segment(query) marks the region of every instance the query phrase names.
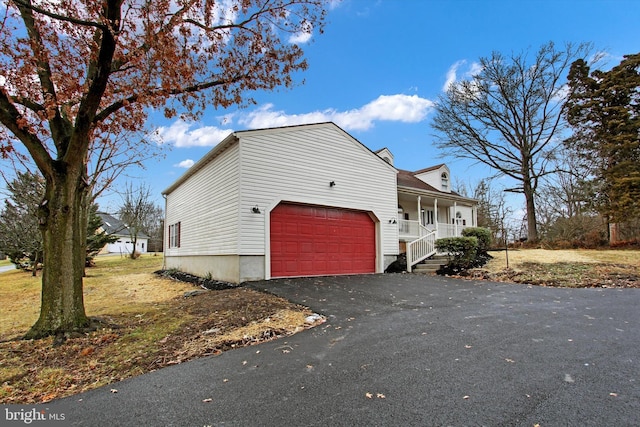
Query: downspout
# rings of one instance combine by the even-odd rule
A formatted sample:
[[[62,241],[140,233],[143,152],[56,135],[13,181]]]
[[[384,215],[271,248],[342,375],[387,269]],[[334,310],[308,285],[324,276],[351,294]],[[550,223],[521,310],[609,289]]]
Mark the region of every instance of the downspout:
[[[165,232],[165,228],[167,225],[166,217],[167,215],[167,198],[166,194],[162,194],[162,198],[163,197],[165,202],[164,217],[162,236],[163,256],[163,265],[162,270],[166,270],[166,261]]]

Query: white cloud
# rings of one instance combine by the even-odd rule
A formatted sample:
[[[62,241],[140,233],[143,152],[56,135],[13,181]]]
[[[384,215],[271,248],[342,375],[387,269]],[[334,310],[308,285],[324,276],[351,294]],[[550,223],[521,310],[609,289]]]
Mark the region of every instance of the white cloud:
[[[432,101],[415,95],[395,94],[397,95],[382,95],[373,101],[357,109],[342,111],[331,109],[300,114],[288,114],[281,110],[274,110],[274,104],[267,104],[239,119],[240,123],[252,129],[332,121],[346,130],[368,130],[374,126],[375,121],[394,121],[408,123],[415,123],[423,121],[434,105]]]
[[[296,44],[303,44],[307,43],[312,37],[313,33],[313,31],[311,27],[310,29],[301,31],[297,33],[293,34],[289,37],[289,43]]]
[[[459,67],[463,65],[463,64],[467,62],[464,60],[460,60],[456,62],[448,69],[446,76],[446,79],[442,89],[445,93],[449,88],[449,87],[457,81],[457,71]]]
[[[184,168],[187,169],[191,167],[195,163],[194,160],[190,159],[186,159],[176,164],[174,164],[174,167]]]
[[[171,143],[177,147],[209,146],[213,146],[221,141],[233,131],[229,129],[222,129],[211,126],[203,126],[190,130],[197,124],[193,123],[188,123],[179,119],[168,127],[158,127],[156,134],[163,143]]]
[[[407,123],[417,123],[423,121],[434,106],[431,100],[414,95],[396,94],[394,95],[383,95],[359,108],[345,111],[338,111],[334,109],[328,109],[299,114],[288,114],[282,110],[276,110],[273,104],[266,104],[250,112],[237,112],[223,116],[225,125],[230,126],[235,120],[246,129],[259,129],[324,122],[331,121],[348,131],[358,130],[363,131],[373,128],[376,121],[387,121]],[[215,146],[231,133],[232,129],[223,129],[213,126],[207,126],[197,127],[198,123],[188,123],[179,119],[167,127],[159,127],[155,133],[155,137],[158,143],[170,143],[179,148],[202,146]],[[189,159],[173,166],[188,168],[193,164]]]
[[[463,67],[468,62],[465,60],[459,60],[452,65],[447,72],[445,82],[442,89],[445,92],[454,84],[461,79],[465,80],[469,80],[475,75],[476,75],[482,71],[482,67],[480,63],[476,62],[472,62],[465,70]],[[462,77],[458,78],[459,71],[461,71],[461,76]]]

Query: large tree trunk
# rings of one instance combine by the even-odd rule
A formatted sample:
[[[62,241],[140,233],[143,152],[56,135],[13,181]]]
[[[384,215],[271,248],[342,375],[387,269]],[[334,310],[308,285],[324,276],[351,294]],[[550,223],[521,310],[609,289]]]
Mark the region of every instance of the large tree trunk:
[[[39,209],[40,228],[43,234],[44,254],[44,267],[42,277],[42,289],[40,317],[27,334],[25,338],[36,338],[83,329],[89,325],[89,320],[85,313],[83,294],[83,276],[86,253],[86,239],[89,193],[85,178],[86,172],[80,167],[76,169],[57,161],[53,175],[47,177],[46,193]]]
[[[527,242],[538,242],[537,222],[535,204],[534,191],[530,183],[525,180],[523,183],[524,192],[526,201],[527,227]]]

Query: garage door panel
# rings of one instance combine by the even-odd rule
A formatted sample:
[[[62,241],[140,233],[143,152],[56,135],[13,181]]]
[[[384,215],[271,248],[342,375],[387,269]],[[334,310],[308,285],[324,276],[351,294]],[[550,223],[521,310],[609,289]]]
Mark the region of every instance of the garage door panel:
[[[271,213],[271,277],[314,275],[369,273],[375,272],[375,224],[367,213],[327,207],[280,204]]]

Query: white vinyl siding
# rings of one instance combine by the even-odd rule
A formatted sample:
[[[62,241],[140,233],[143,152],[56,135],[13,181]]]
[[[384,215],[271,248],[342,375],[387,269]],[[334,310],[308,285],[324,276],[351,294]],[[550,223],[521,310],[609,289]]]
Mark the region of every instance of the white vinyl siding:
[[[166,256],[238,254],[238,184],[239,180],[238,153],[238,144],[233,144],[208,163],[167,195],[166,226],[180,222],[180,248],[166,248]]]
[[[436,189],[447,193],[451,192],[451,175],[449,170],[447,166],[442,166],[440,168],[419,174],[415,175],[417,178],[430,185]],[[446,176],[446,180],[444,179],[443,174],[447,175]]]
[[[353,209],[373,212],[380,224],[379,231],[383,254],[398,254],[398,239],[397,226],[388,222],[397,217],[396,171],[365,147],[330,123],[293,129],[289,128],[240,133],[240,157],[241,161],[240,188],[240,255],[265,255],[267,213],[281,201],[295,202]],[[262,214],[253,213],[252,208],[257,204]],[[330,186],[331,181],[335,181],[335,186]]]

